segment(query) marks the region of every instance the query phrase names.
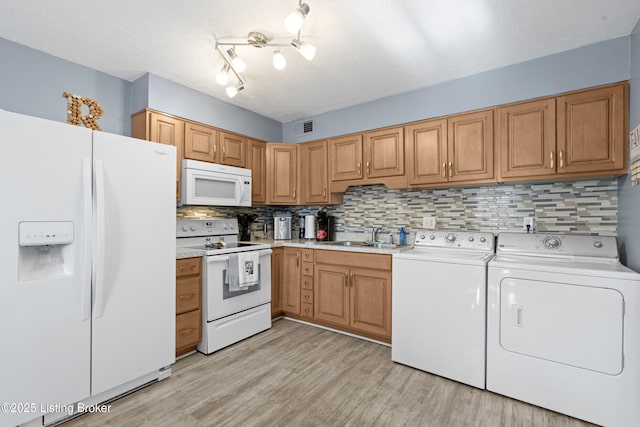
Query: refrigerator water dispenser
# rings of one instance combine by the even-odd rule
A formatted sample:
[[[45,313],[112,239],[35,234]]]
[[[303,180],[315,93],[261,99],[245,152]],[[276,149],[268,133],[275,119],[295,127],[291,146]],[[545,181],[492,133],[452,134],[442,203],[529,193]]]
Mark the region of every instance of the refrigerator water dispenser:
[[[73,254],[70,246],[74,241],[74,225],[72,221],[39,222],[19,222],[19,281],[25,282],[72,275],[73,269]]]

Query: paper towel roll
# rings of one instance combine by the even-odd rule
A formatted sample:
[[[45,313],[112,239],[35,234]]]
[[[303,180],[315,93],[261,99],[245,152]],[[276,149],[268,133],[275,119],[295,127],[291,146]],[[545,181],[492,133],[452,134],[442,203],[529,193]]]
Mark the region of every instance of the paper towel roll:
[[[315,216],[313,215],[306,215],[305,218],[305,239],[315,239],[316,235],[316,227]]]

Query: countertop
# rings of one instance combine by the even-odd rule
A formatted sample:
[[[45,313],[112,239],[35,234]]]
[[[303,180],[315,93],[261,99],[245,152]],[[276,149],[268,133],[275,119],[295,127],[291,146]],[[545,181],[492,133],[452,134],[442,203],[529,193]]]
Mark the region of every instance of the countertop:
[[[265,239],[252,239],[251,243],[264,243],[269,245],[274,248],[281,247],[290,247],[314,249],[337,250],[335,251],[356,252],[378,254],[392,254],[401,252],[412,248],[412,245],[407,245],[396,248],[379,248],[356,246],[345,246],[332,244],[332,242],[320,242],[313,240],[310,241],[302,239],[283,240]],[[196,257],[201,257],[205,255],[205,251],[191,248],[176,247],[176,259]]]

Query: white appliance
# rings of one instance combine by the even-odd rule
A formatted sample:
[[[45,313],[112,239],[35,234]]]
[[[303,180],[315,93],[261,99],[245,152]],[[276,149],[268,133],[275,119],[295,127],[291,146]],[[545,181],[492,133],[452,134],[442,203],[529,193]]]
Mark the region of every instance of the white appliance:
[[[392,271],[392,360],[422,370],[480,388],[485,388],[485,334],[487,262],[494,256],[494,237],[492,233],[453,231],[417,230],[413,249],[393,254]]]
[[[205,250],[203,266],[203,334],[202,341],[197,347],[200,352],[209,354],[267,329],[271,328],[271,252],[270,245],[244,242],[238,242],[237,235],[238,230],[237,219],[214,219],[178,220],[177,229],[177,246]],[[255,254],[258,262],[249,266],[254,271],[257,283],[248,286],[230,287],[232,275],[238,273],[231,270],[242,268],[241,254]]]
[[[640,426],[640,275],[620,264],[615,237],[503,233],[498,236],[497,257],[489,263],[488,286],[487,349],[487,389],[511,397],[595,423],[608,426]]]
[[[222,206],[251,207],[252,183],[251,170],[242,168],[193,160],[182,160],[182,177],[181,198],[178,205],[199,205]]]
[[[165,368],[175,361],[175,148],[0,110],[0,162],[0,198],[4,207],[0,210],[0,333],[3,349],[0,353],[0,401],[12,405],[0,411],[0,426],[11,426],[32,421],[34,425],[48,424],[73,413],[77,402],[98,403],[170,374]]]

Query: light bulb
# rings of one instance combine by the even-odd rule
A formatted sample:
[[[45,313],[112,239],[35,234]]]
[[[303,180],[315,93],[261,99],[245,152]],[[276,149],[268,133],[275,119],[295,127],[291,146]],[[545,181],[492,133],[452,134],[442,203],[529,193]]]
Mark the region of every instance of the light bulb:
[[[273,54],[273,65],[277,70],[281,70],[285,68],[286,66],[286,59],[282,53],[278,50],[276,50]]]
[[[237,72],[243,72],[246,68],[246,62],[236,55],[235,51],[235,47],[230,49],[227,52],[231,60],[231,62],[234,68]]]
[[[298,39],[294,39],[291,44],[304,58],[310,61],[313,59],[316,53],[316,47],[310,44],[303,42]]]
[[[297,34],[300,30],[304,21],[304,20],[310,9],[308,5],[305,3],[300,6],[293,12],[292,12],[285,18],[284,25],[287,30],[292,34]]]
[[[221,70],[217,73],[216,78],[217,83],[221,85],[227,85],[229,76],[228,70],[229,72],[229,65],[225,64]]]
[[[226,93],[229,98],[232,98],[236,96],[238,92],[237,88],[234,86],[230,86],[226,88]]]

